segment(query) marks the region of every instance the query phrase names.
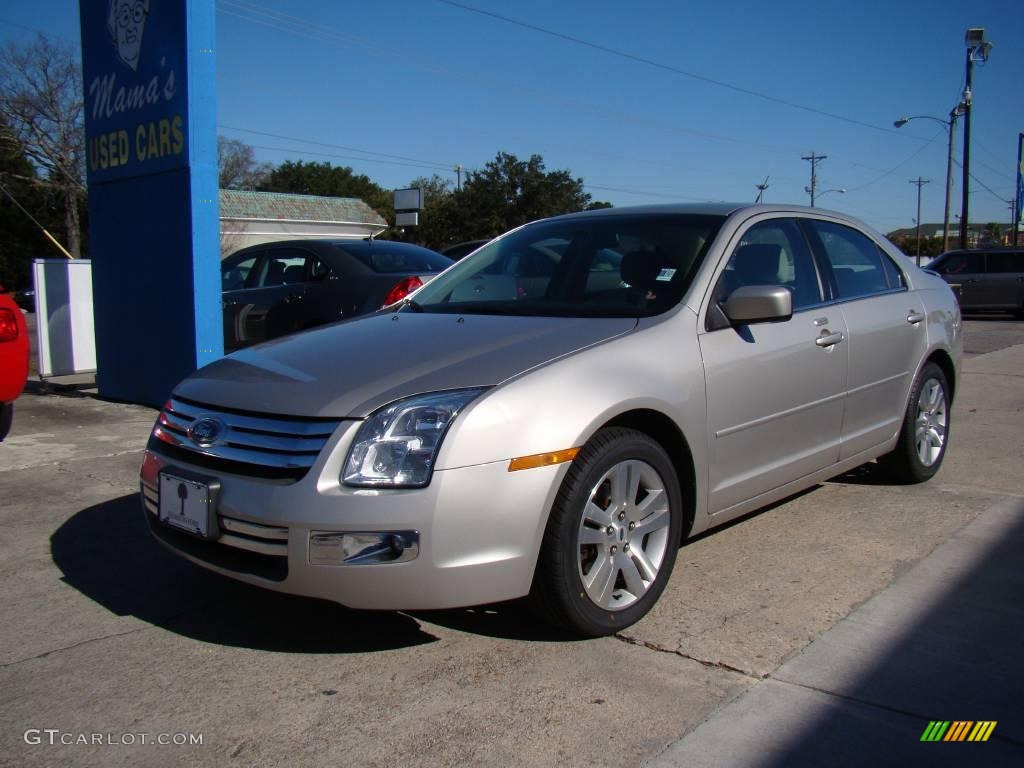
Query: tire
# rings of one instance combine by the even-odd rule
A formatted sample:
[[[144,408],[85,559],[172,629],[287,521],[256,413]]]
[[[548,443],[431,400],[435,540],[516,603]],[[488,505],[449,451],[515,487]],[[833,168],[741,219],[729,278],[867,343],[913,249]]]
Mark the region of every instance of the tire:
[[[8,435],[12,425],[13,417],[13,402],[0,402],[0,441],[4,440]]]
[[[592,637],[612,634],[640,620],[660,597],[671,574],[679,547],[683,517],[680,485],[670,458],[659,444],[642,432],[623,428],[608,428],[600,430],[582,449],[570,467],[556,497],[547,524],[530,595],[531,606],[540,617],[575,634]]]
[[[949,386],[945,375],[937,364],[929,362],[922,368],[912,387],[899,438],[895,450],[879,459],[879,463],[890,478],[899,483],[912,484],[926,481],[936,474],[943,460],[949,440],[950,414]]]

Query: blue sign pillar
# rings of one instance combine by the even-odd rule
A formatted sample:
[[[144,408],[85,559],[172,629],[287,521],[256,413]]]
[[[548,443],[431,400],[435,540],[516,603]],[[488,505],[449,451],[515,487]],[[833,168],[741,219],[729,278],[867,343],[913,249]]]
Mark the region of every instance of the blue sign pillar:
[[[215,103],[215,0],[80,0],[89,204],[90,249],[92,258],[98,386],[101,397],[160,406],[180,379],[223,354],[223,331],[220,301],[218,187]]]

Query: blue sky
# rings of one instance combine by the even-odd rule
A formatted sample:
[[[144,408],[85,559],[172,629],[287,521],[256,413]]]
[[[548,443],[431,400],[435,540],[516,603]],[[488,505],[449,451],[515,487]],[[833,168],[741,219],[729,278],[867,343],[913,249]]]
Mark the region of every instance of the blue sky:
[[[817,203],[861,217],[882,231],[910,225],[916,213],[916,178],[923,177],[922,220],[942,222],[948,134],[939,123],[922,119],[895,130],[893,120],[906,115],[946,116],[959,101],[964,81],[964,31],[983,26],[994,46],[990,62],[975,67],[971,165],[971,220],[1009,222],[1019,132],[1024,131],[1024,8],[1018,0],[864,0],[687,2],[586,0],[457,0],[393,0],[387,3],[265,0],[217,0],[217,113],[220,134],[252,143],[260,160],[308,159],[350,166],[386,187],[405,187],[413,177],[435,173],[455,180],[454,165],[479,169],[499,151],[542,155],[549,169],[567,169],[584,180],[592,197],[620,206],[681,200],[754,200],[756,185],[769,176],[766,201],[806,203],[811,151],[828,157],[818,165],[819,190],[847,189],[824,194]],[[78,43],[77,1],[42,0],[0,8],[0,41],[27,41],[39,30]],[[952,211],[960,211],[960,169],[955,167]]]

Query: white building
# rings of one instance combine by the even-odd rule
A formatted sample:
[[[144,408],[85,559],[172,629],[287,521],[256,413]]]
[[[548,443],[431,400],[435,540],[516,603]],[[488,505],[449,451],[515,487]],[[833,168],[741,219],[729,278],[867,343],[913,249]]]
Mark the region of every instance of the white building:
[[[376,236],[387,228],[387,222],[374,210],[360,199],[222,189],[219,196],[220,212],[221,258],[244,247],[256,244],[282,240],[307,238],[318,239],[361,238]]]

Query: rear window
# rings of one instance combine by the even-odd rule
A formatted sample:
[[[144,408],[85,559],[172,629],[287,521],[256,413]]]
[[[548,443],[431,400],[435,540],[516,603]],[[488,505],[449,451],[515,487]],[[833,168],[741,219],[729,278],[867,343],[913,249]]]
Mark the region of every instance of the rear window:
[[[337,247],[352,256],[365,266],[378,273],[391,274],[403,273],[418,274],[440,272],[455,262],[442,255],[425,248],[409,244],[378,240],[371,242],[364,241],[356,243],[334,243]]]
[[[1001,251],[1003,252],[990,252],[987,256],[987,272],[992,273],[1015,273],[1024,272],[1024,252]]]

